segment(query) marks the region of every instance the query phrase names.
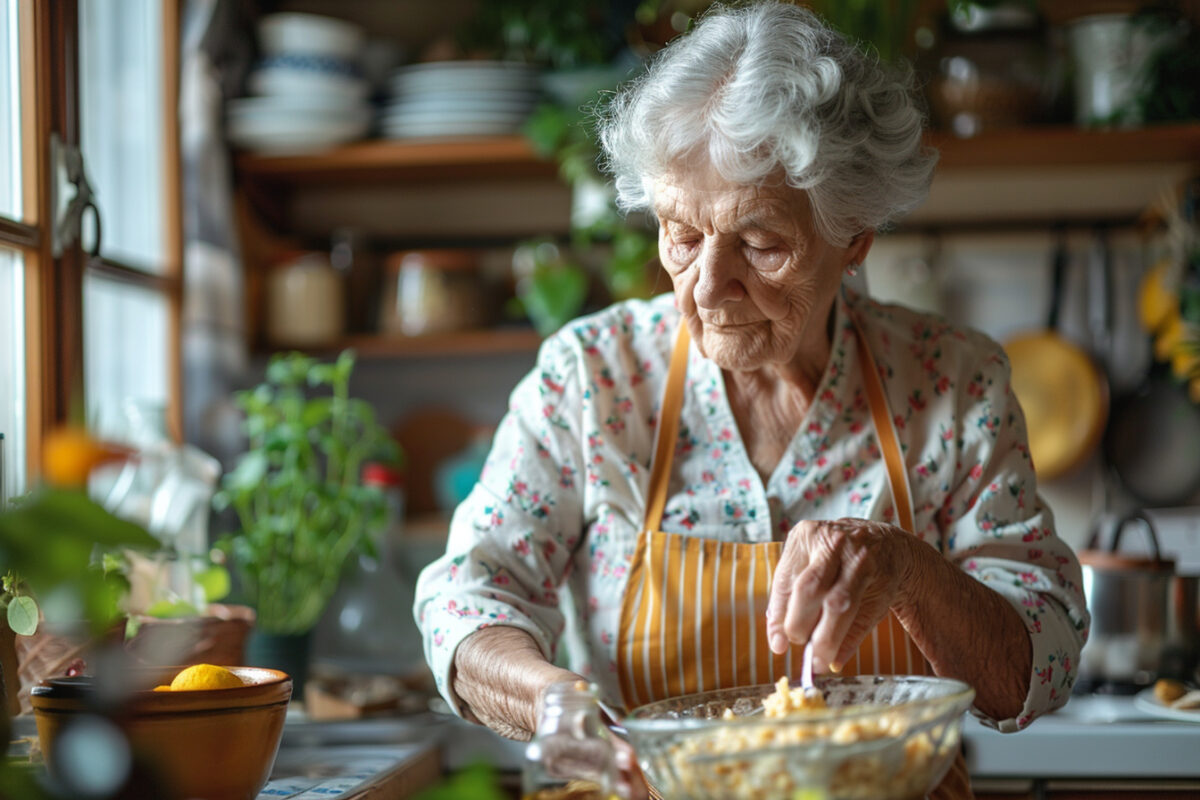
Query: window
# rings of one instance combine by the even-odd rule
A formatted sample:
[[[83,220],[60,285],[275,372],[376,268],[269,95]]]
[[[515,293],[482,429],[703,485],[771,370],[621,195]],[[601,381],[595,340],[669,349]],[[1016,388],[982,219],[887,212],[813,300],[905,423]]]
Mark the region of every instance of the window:
[[[161,274],[165,269],[166,258],[162,218],[165,166],[163,119],[163,25],[160,0],[80,0],[79,59],[82,152],[92,186],[103,215],[104,257],[132,267]]]
[[[0,247],[0,373],[4,384],[0,392],[0,432],[3,436],[0,446],[0,498],[13,497],[24,490],[25,433],[25,338],[24,334],[22,257],[19,252]]]
[[[18,101],[20,97],[17,28],[17,0],[0,0],[0,216],[18,220],[21,216],[21,150]]]
[[[25,318],[24,260],[22,251],[9,247],[0,237],[0,437],[0,498],[11,497],[24,491],[26,416]],[[23,182],[21,169],[20,84],[17,0],[0,0],[0,222],[16,221],[22,217]],[[27,233],[14,225],[9,234],[14,238],[20,238]]]
[[[167,406],[170,431],[178,434],[178,323],[181,301],[177,121],[178,1],[165,0],[0,0],[0,434],[4,434],[2,492],[8,497],[25,490],[40,461],[40,443],[46,430],[67,420],[90,422],[105,432],[129,401]],[[54,241],[75,189],[69,183],[56,186],[74,153],[79,153],[103,223],[102,261],[85,259],[78,235],[72,244]]]
[[[111,268],[105,271],[89,270],[83,285],[84,390],[88,423],[100,434],[120,438],[124,431],[124,408],[129,402],[167,406],[169,398],[171,307],[169,285],[139,277],[144,274],[159,276],[169,273],[172,256],[169,250],[164,198],[169,173],[165,105],[167,101],[162,66],[172,48],[165,47],[163,0],[79,0],[80,130],[85,167],[102,216],[103,256]]]
[[[166,408],[169,398],[167,375],[169,310],[162,293],[103,277],[86,276],[84,286],[84,357],[88,423],[93,430],[102,435],[119,439],[127,433],[125,409],[129,402]]]

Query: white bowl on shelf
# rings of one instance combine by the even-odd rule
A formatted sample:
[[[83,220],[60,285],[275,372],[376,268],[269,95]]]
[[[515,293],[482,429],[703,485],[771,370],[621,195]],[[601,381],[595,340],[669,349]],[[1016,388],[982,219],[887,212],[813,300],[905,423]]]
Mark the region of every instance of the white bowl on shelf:
[[[296,94],[294,95],[272,95],[237,98],[229,101],[226,108],[226,114],[229,118],[249,116],[278,115],[321,117],[331,117],[352,116],[356,118],[362,114],[371,112],[371,106],[364,101],[345,96],[325,94]]]
[[[314,14],[291,12],[283,12],[265,15],[258,24],[259,41],[263,51],[269,55],[290,54],[308,54],[329,56],[355,62],[362,51],[365,40],[363,29],[357,25],[340,19]]]
[[[257,95],[335,95],[363,101],[368,95],[369,85],[348,63],[323,58],[298,56],[282,56],[263,60],[249,75],[246,82],[250,93]]]
[[[317,152],[362,138],[370,128],[370,116],[368,112],[360,115],[342,118],[316,118],[285,114],[248,115],[229,117],[227,121],[227,135],[230,142],[242,148],[265,154],[296,154]]]

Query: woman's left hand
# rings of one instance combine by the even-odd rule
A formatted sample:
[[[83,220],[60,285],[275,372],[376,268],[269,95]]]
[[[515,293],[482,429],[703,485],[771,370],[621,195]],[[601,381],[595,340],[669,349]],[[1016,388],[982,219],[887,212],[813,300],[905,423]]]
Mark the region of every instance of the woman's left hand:
[[[791,646],[813,642],[814,668],[822,671],[827,667],[837,671],[852,657],[865,637],[880,622],[898,599],[913,568],[912,536],[893,525],[847,518],[834,521],[803,521],[790,530],[772,580],[767,613],[767,639],[773,652],[783,653]]]

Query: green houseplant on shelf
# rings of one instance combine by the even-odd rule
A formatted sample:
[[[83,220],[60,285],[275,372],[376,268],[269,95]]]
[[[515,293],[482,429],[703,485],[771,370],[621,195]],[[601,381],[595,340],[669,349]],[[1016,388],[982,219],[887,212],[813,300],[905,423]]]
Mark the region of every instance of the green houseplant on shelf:
[[[298,353],[274,355],[268,366],[263,384],[235,396],[245,416],[244,429],[250,445],[233,470],[226,474],[214,501],[217,510],[234,510],[240,529],[221,538],[218,546],[228,556],[244,597],[257,611],[256,627],[249,644],[249,659],[261,665],[278,667],[291,674],[299,697],[306,673],[310,635],[336,591],[346,560],[355,553],[375,553],[373,538],[386,522],[387,506],[380,489],[360,483],[360,469],[367,460],[395,461],[399,448],[376,419],[369,403],[349,396],[349,382],[354,364],[354,353],[345,350],[331,365]]]

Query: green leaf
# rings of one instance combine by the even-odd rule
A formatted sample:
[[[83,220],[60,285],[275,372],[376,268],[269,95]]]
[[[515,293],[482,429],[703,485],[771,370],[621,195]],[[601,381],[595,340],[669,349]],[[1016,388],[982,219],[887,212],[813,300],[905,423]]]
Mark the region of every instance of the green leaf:
[[[194,580],[201,588],[204,593],[205,601],[209,603],[215,602],[224,598],[229,594],[231,587],[230,575],[227,569],[219,565],[213,565],[194,574]]]
[[[226,487],[232,489],[252,489],[261,484],[267,473],[268,465],[265,454],[258,451],[252,451],[243,455],[234,470],[227,474],[224,482]]]
[[[144,613],[148,616],[166,619],[200,616],[200,611],[193,605],[184,601],[160,600],[149,606]]]
[[[548,336],[574,317],[581,311],[588,289],[588,278],[579,267],[561,265],[538,269],[530,280],[521,284],[519,294],[534,325],[543,336]]]
[[[12,599],[7,608],[7,620],[10,628],[19,635],[32,636],[36,632],[38,623],[38,606],[32,597],[26,596],[19,596]]]
[[[85,544],[90,548],[94,543],[106,547],[127,547],[135,549],[157,549],[160,545],[159,541],[137,525],[117,518],[80,491],[64,489],[45,489],[38,492],[31,501],[0,516],[0,525],[24,543],[44,544],[54,540],[67,540]]]

